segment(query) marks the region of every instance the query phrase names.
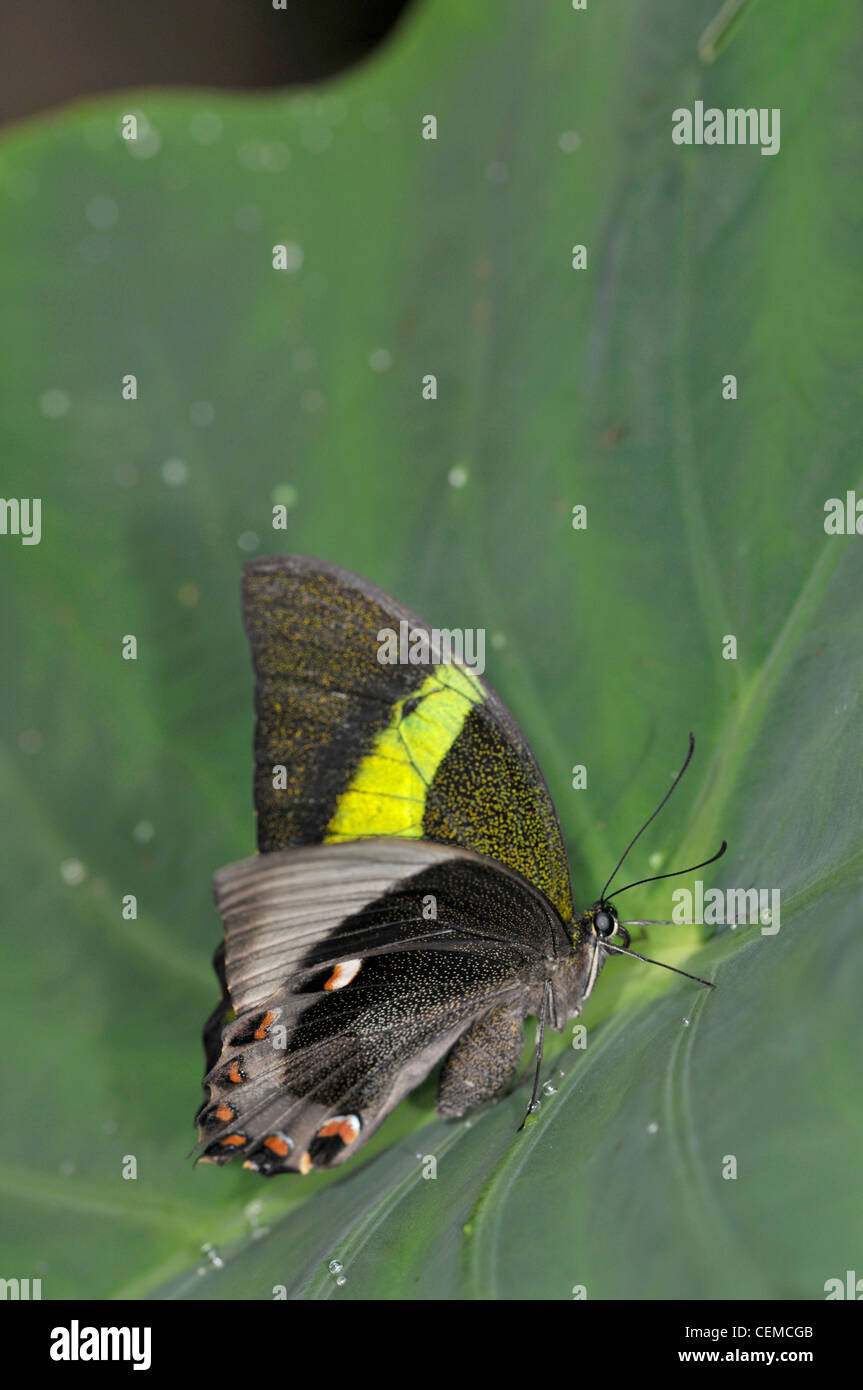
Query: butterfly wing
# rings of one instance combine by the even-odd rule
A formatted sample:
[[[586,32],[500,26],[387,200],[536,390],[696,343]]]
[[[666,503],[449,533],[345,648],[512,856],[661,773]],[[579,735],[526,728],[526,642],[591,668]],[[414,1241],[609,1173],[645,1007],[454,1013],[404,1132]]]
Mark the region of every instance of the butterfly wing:
[[[426,624],[377,587],[349,572],[313,558],[291,556],[253,560],[244,567],[243,611],[254,664],[256,713],[254,793],[260,851],[267,852],[294,846],[378,836],[431,840],[466,848],[518,871],[552,901],[565,922],[572,918],[572,903],[567,861],[557,817],[542,774],[518,725],[484,680],[464,665],[444,661],[445,649]],[[401,633],[400,624],[430,635],[430,664],[389,664],[379,660],[382,632]]]
[[[209,1024],[210,1066],[204,1084],[210,1096],[197,1117],[203,1157],[222,1164],[238,1154],[262,1175],[334,1166],[356,1153],[403,1096],[475,1025],[474,1044],[505,1026],[509,1055],[517,1060],[524,1015],[534,1011],[555,962],[571,957],[571,944],[552,905],[522,877],[471,853],[432,843],[392,837],[273,852],[228,867],[215,876],[216,900],[225,920],[224,1001]],[[445,1081],[445,1113],[459,1113],[465,1093],[463,1067]],[[479,1077],[476,1100],[497,1089],[501,1076]]]

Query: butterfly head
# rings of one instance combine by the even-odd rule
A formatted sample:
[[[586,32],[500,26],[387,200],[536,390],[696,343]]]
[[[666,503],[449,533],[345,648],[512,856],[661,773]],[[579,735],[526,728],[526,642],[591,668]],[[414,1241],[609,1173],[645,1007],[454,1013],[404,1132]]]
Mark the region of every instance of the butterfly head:
[[[589,920],[589,927],[600,941],[606,940],[618,934],[623,937],[625,946],[629,944],[629,935],[625,928],[621,926],[616,909],[612,903],[601,899],[585,915]]]
[[[613,949],[609,944],[613,939],[625,946],[629,946],[629,934],[620,923],[614,905],[605,899],[601,899],[572,921],[569,929],[572,942],[572,954],[562,974],[565,992],[564,1011],[568,1019],[577,1016],[594,987],[601,969]]]
[[[629,932],[621,925],[615,905],[606,899],[599,899],[577,919],[573,936],[575,949],[583,949],[587,945],[597,947],[618,936],[622,945],[628,947],[630,943]]]

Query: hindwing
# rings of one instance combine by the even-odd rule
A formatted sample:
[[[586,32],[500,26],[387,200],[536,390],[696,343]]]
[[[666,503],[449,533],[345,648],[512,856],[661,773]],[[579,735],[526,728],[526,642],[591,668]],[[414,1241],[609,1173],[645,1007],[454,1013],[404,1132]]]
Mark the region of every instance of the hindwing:
[[[206,1102],[198,1116],[203,1156],[222,1164],[237,1155],[262,1174],[334,1166],[357,1151],[396,1105],[479,1019],[506,1020],[508,1051],[515,1051],[525,1014],[536,1011],[546,977],[571,951],[570,941],[553,907],[520,876],[469,852],[396,837],[273,852],[227,867],[216,876],[216,900],[225,921],[224,1000],[210,1022]],[[446,1085],[446,1113],[456,1113],[453,1091],[464,1098],[464,1079],[451,1073]],[[479,1077],[478,1101],[491,1093]]]

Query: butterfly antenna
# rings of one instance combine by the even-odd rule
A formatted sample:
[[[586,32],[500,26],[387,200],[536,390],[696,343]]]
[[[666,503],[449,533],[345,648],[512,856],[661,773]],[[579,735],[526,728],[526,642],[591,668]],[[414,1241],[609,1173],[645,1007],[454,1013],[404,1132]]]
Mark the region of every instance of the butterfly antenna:
[[[644,823],[627,846],[609,877],[600,895],[600,901],[605,901],[608,888],[622,865],[627,856],[644,831],[656,817],[669,799],[688,767],[693,755],[695,743],[694,736],[690,731],[689,736],[689,748],[684,762],[680,770],[675,777],[670,787],[652,814]]]
[[[712,989],[716,987],[715,983],[672,966],[646,957],[625,947],[620,946],[603,939],[602,946],[606,949],[630,956],[642,962],[659,966]]]
[[[517,1132],[524,1130],[527,1120],[534,1111],[538,1094],[543,1054],[545,1023],[551,989],[551,982],[546,980],[541,1012],[539,1018],[537,1034],[537,1059],[531,1098],[524,1118]]]
[[[713,863],[724,855],[727,849],[727,841],[723,840],[721,847],[715,854],[708,859],[688,868],[646,878],[631,883],[620,889],[614,890],[612,896],[616,898],[623,892],[634,887],[672,877],[684,875],[694,872]]]

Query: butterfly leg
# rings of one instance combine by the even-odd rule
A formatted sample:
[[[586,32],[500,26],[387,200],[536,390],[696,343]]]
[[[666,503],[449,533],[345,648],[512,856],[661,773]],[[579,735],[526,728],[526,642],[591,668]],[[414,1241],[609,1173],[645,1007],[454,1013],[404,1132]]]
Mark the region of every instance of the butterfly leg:
[[[441,1072],[436,1103],[437,1113],[446,1118],[454,1118],[494,1097],[514,1074],[518,1066],[523,1046],[525,1003],[519,1000],[514,1003],[498,1006],[475,1021],[457,1042],[448,1055]]]
[[[531,1097],[526,1115],[519,1128],[519,1132],[524,1130],[528,1119],[536,1109],[542,1066],[545,1029],[546,1021],[552,996],[551,980],[545,982],[542,1005],[538,1021],[536,1044],[536,1066]]]

